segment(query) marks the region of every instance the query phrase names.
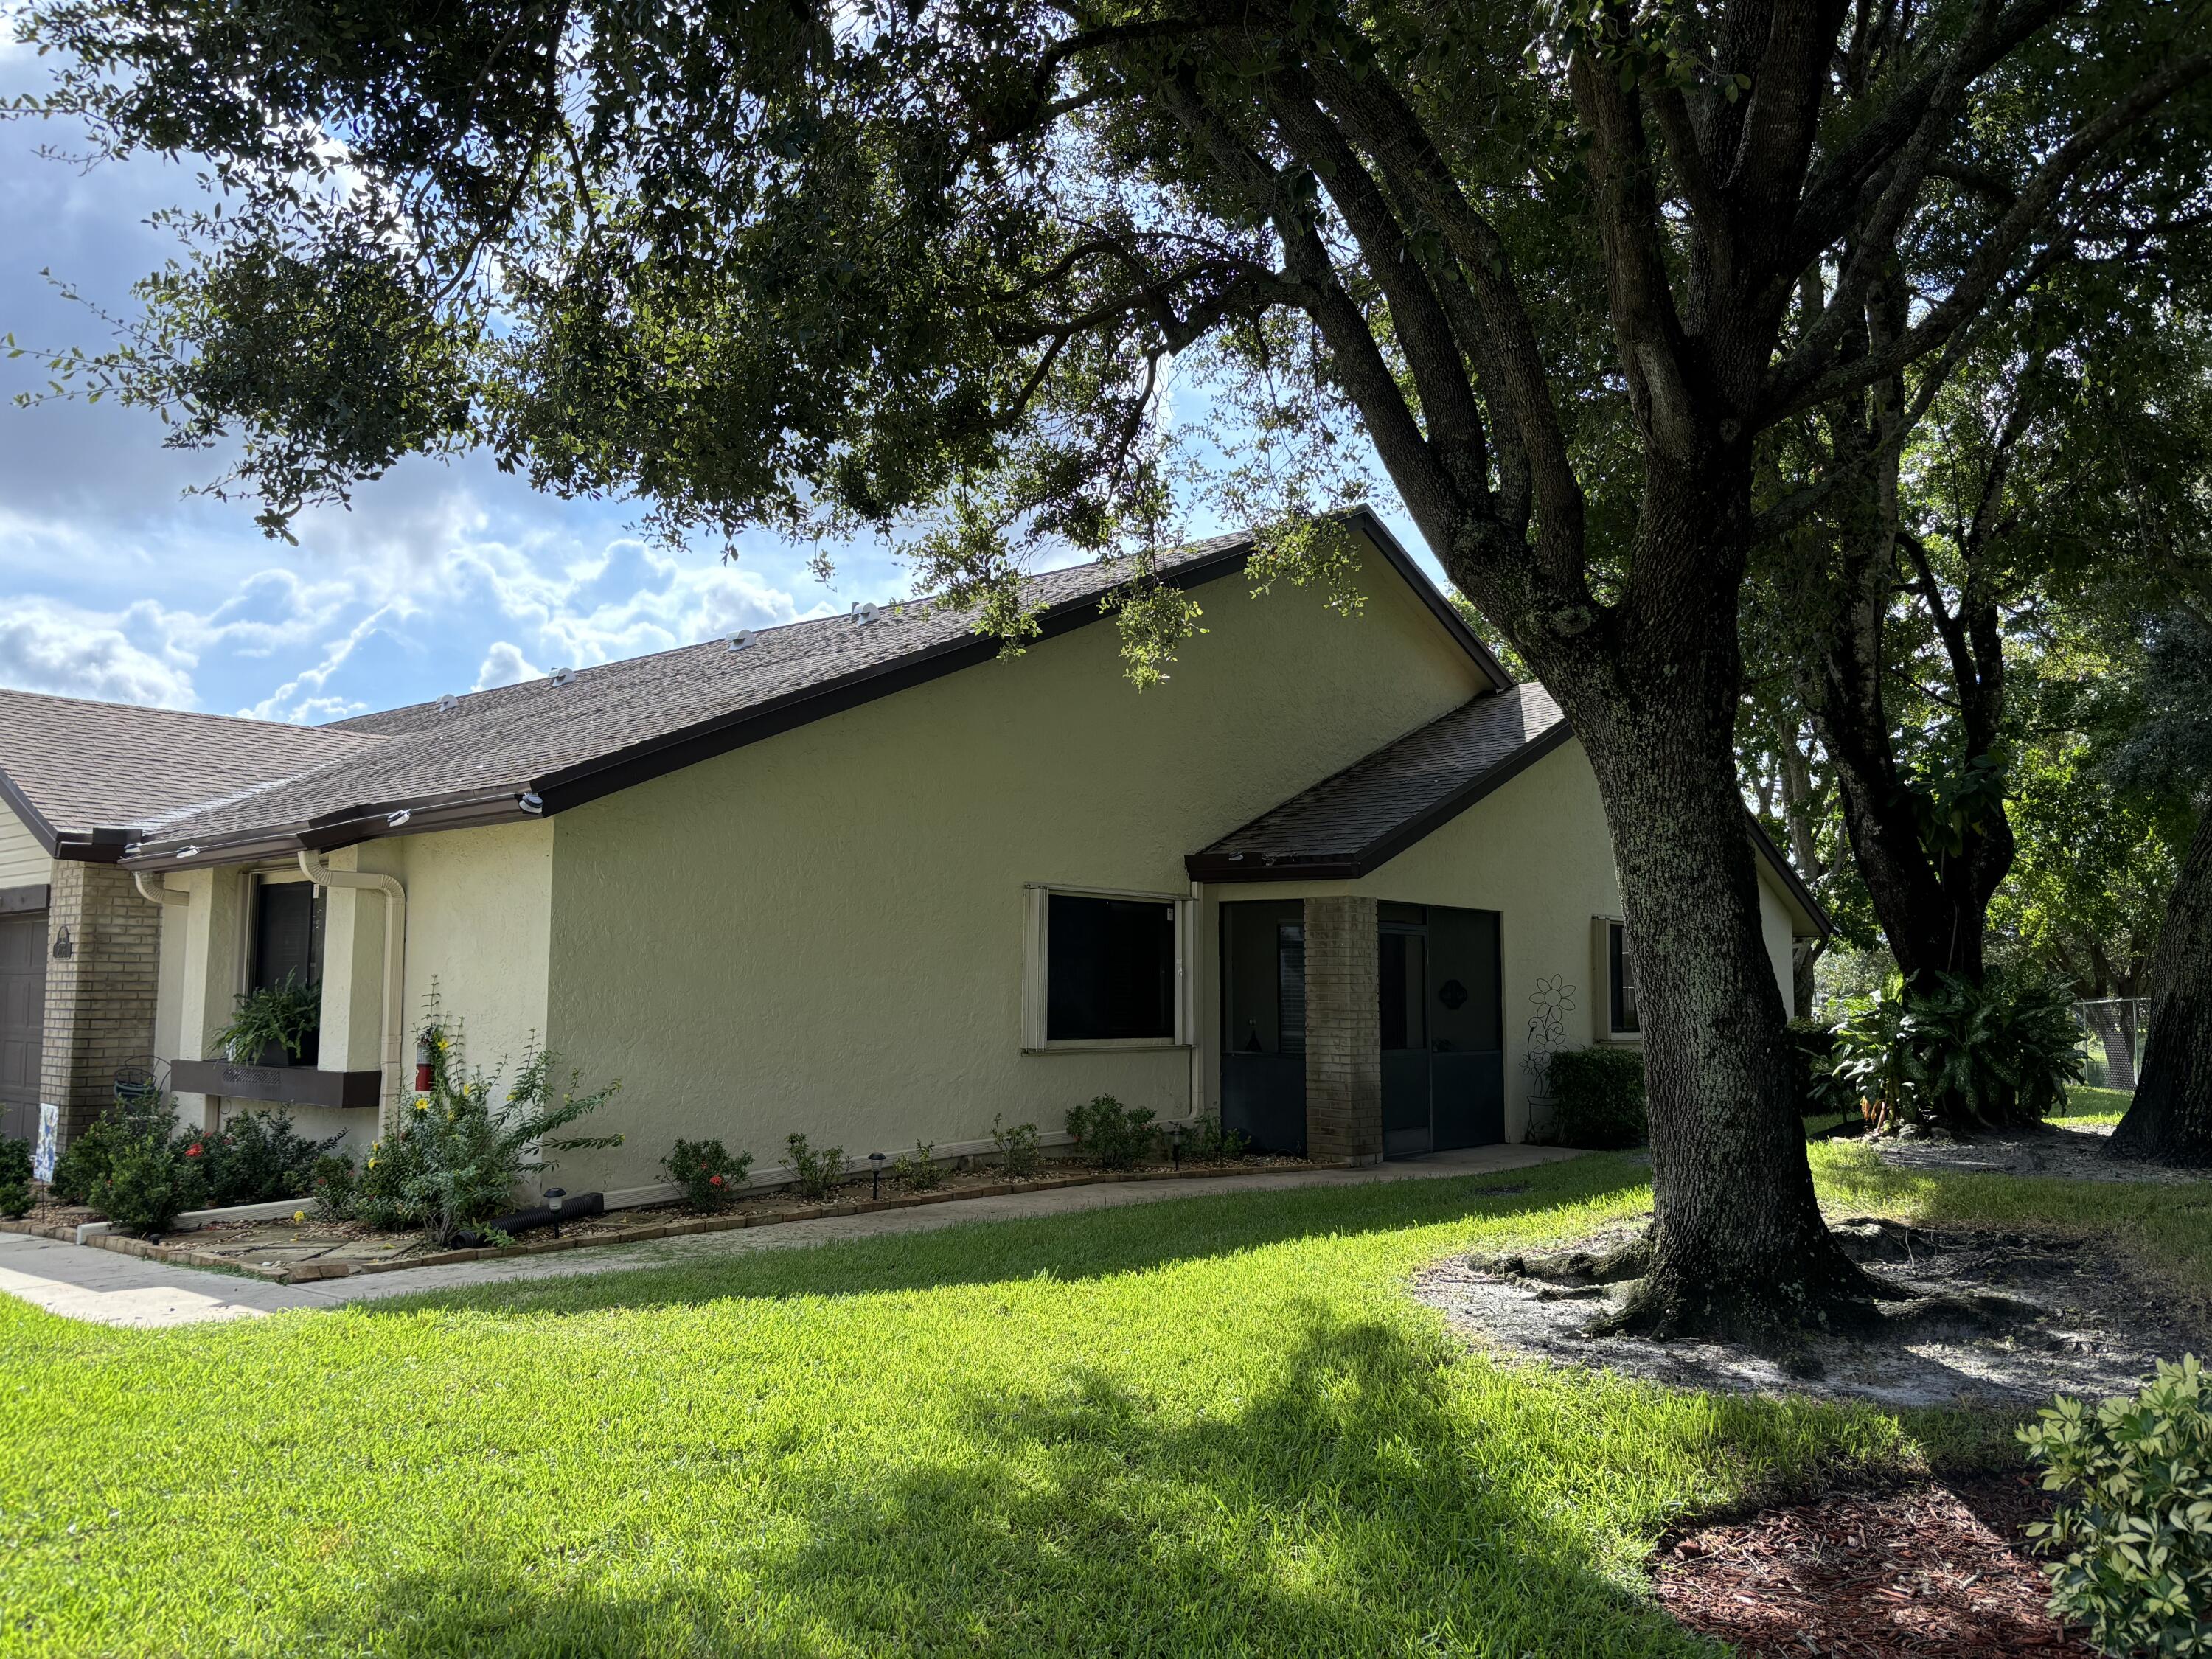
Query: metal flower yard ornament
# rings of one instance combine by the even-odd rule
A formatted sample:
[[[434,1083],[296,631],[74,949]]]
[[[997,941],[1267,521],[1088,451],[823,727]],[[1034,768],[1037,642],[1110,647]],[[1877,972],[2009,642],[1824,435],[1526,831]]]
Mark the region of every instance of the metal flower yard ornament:
[[[1549,1100],[1552,1056],[1566,1043],[1566,1016],[1576,1011],[1576,988],[1561,976],[1540,977],[1529,999],[1537,1010],[1528,1021],[1523,1070],[1529,1075],[1531,1103],[1539,1103]]]

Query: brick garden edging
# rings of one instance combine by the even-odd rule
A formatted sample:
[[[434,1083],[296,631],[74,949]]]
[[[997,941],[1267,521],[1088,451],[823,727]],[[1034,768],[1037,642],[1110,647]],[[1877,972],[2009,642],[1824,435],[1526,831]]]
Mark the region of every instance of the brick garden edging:
[[[309,1261],[264,1268],[182,1244],[160,1244],[121,1235],[102,1233],[81,1241],[82,1245],[155,1261],[233,1273],[281,1284],[303,1283],[337,1278],[652,1241],[663,1238],[746,1229],[1086,1185],[1261,1175],[1282,1172],[1280,1165],[1243,1170],[1214,1168],[1086,1174],[993,1183],[956,1190],[719,1216],[688,1217],[616,1234],[550,1238],[529,1243],[442,1251],[425,1255],[366,1262]],[[0,1220],[0,1231],[79,1243],[74,1227]]]

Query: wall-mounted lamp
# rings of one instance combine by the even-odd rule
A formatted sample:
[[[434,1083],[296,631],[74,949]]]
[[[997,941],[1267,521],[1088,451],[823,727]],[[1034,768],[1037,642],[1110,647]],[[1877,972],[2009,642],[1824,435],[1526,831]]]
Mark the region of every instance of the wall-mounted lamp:
[[[55,936],[52,946],[52,956],[55,960],[67,960],[74,956],[74,947],[70,927],[64,923]]]

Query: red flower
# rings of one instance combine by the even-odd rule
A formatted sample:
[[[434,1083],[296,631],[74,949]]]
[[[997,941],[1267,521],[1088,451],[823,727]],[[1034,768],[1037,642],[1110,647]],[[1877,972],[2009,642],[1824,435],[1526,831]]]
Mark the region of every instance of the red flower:
[[[720,1173],[709,1176],[709,1185],[719,1188],[724,1185],[724,1178]]]
[[[185,1155],[189,1158],[197,1158],[202,1155],[203,1150],[202,1143],[194,1142],[186,1148]]]

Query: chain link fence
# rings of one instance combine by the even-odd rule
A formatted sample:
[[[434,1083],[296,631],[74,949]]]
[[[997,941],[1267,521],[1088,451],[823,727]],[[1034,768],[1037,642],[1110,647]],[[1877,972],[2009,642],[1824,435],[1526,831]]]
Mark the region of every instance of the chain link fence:
[[[2148,998],[2087,999],[2073,1004],[2074,1015],[2081,1031],[2081,1048],[2085,1059],[2085,1082],[2091,1085],[2132,1091],[2142,1068],[2150,1036]]]

